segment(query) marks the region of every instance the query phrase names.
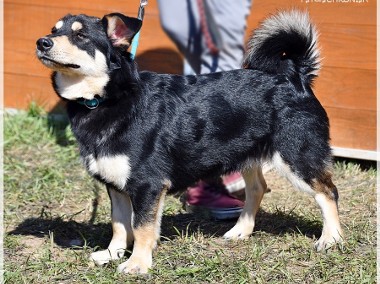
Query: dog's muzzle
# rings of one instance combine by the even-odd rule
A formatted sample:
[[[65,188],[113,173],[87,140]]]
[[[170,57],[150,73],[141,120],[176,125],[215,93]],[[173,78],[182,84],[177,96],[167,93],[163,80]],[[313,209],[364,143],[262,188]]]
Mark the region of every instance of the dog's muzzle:
[[[49,56],[49,51],[53,48],[54,44],[54,43],[50,38],[46,37],[41,37],[43,38],[38,39],[36,43],[37,49],[37,56],[41,61],[44,64],[48,67],[52,68],[51,63],[55,66],[67,68],[79,69],[81,67],[80,66],[76,64],[66,63],[62,63],[55,60]]]

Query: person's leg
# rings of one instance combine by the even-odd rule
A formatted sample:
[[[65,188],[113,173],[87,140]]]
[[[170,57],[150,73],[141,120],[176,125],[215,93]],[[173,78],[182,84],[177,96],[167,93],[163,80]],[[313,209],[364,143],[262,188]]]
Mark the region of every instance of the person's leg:
[[[203,48],[202,43],[202,37],[199,22],[199,16],[196,1],[192,0],[157,0],[160,16],[161,26],[165,32],[176,45],[179,50],[184,56],[187,62],[195,72],[199,75],[200,71],[201,53]]]
[[[205,2],[216,24],[223,43],[218,55],[214,55],[207,49],[204,38],[201,33],[199,11],[196,0],[158,0],[158,5],[160,13],[160,19],[162,27],[167,34],[173,41],[196,73],[207,73],[241,68],[244,49],[244,39],[246,28],[246,21],[251,9],[252,0],[208,0]]]
[[[208,0],[207,5],[211,12],[218,27],[220,36],[222,40],[222,46],[217,56],[213,55],[207,48],[204,48],[201,57],[201,73],[206,73],[231,70],[241,68],[244,52],[244,42],[247,18],[250,12],[252,0],[236,0],[232,1],[228,0]],[[202,46],[205,46],[204,41]]]

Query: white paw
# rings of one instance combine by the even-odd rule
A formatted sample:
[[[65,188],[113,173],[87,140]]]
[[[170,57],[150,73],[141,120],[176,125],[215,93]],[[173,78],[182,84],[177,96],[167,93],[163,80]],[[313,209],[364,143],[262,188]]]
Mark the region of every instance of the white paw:
[[[138,257],[133,257],[133,254],[127,261],[122,263],[118,266],[117,271],[121,273],[132,274],[146,274],[151,267],[152,265],[152,259],[150,258],[145,259]]]
[[[122,258],[124,255],[125,250],[124,249],[120,249],[112,252],[108,249],[104,250],[91,253],[90,258],[90,260],[94,262],[96,265],[100,266],[105,264],[112,260],[114,260]]]
[[[243,226],[240,224],[236,224],[234,227],[224,234],[223,238],[230,240],[234,240],[245,239],[249,237],[252,234],[254,225],[247,226],[249,225]]]
[[[339,243],[343,241],[342,236],[338,231],[335,235],[328,233],[329,234],[323,233],[322,235],[318,241],[316,242],[314,246],[315,248],[318,252],[327,250],[327,249],[331,248],[334,244]]]

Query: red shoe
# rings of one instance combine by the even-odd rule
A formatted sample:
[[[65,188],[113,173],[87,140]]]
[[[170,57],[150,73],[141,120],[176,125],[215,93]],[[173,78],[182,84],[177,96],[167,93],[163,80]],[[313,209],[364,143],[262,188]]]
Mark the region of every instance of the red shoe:
[[[245,187],[245,183],[243,178],[240,173],[236,172],[237,173],[232,173],[228,175],[223,176],[223,182],[225,186],[230,193],[236,192],[244,189]]]
[[[187,192],[186,211],[194,213],[209,213],[213,218],[221,220],[224,219],[230,219],[239,217],[244,205],[244,202],[230,195],[222,183],[208,183],[201,181],[194,187],[188,188]]]

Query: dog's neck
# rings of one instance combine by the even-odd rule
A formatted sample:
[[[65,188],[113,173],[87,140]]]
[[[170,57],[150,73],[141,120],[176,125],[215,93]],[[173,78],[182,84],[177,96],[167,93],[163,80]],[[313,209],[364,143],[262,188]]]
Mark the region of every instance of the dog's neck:
[[[69,100],[87,100],[89,101],[95,99],[95,95],[103,99],[105,95],[105,87],[109,81],[109,76],[105,74],[103,76],[95,77],[84,76],[76,75],[75,76],[66,74],[61,72],[55,72],[54,80],[58,94],[62,97]]]

